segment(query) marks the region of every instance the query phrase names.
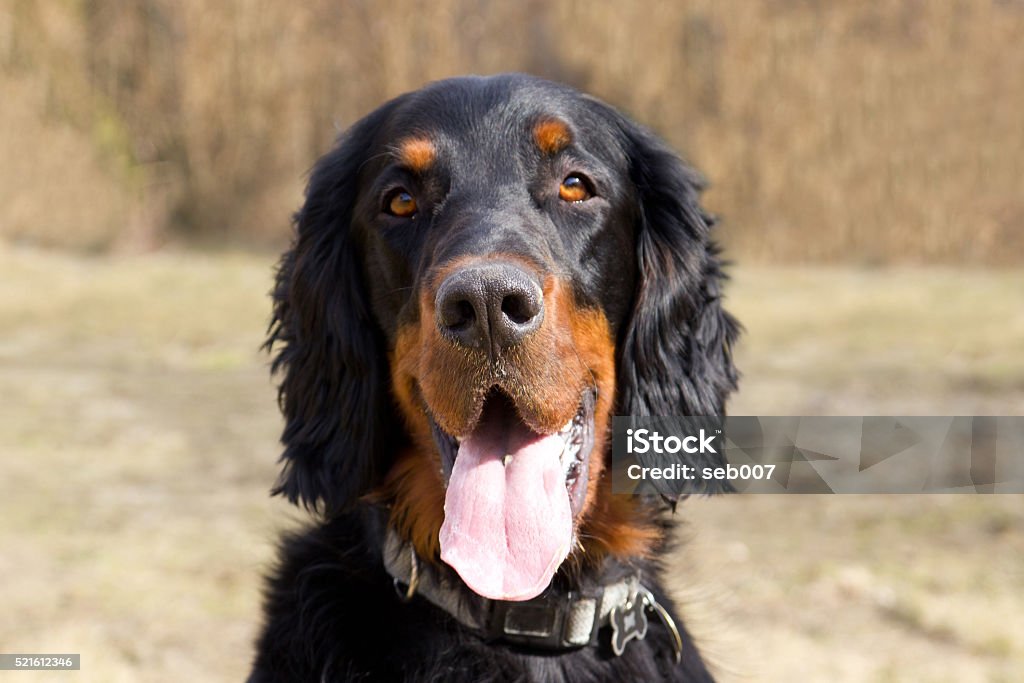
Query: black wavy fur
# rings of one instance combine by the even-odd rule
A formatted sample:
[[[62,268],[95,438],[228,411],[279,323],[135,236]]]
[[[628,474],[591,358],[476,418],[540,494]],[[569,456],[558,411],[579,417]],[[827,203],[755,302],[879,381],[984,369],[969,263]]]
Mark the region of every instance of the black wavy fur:
[[[308,185],[305,203],[295,217],[296,232],[293,244],[280,263],[273,293],[273,317],[266,347],[278,349],[271,370],[284,373],[279,389],[279,404],[287,422],[282,436],[284,468],[274,492],[331,516],[362,494],[377,476],[386,471],[396,447],[394,433],[399,420],[391,407],[385,340],[374,322],[358,247],[349,225],[356,197],[359,167],[368,156],[374,133],[397,102],[391,102],[364,119],[345,134],[341,143],[317,163]]]

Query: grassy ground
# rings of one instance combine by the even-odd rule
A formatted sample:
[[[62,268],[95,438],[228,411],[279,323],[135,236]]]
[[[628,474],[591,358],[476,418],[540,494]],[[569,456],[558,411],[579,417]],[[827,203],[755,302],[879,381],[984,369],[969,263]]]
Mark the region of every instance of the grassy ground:
[[[264,356],[257,351],[267,319],[272,257],[182,253],[126,258],[83,258],[0,247],[0,457],[4,466],[0,486],[0,652],[82,652],[81,673],[0,673],[0,681],[117,681],[238,680],[244,677],[258,620],[259,576],[268,566],[276,533],[302,517],[266,494],[274,478],[280,424]],[[725,681],[1018,681],[1024,671],[1024,512],[1020,497],[749,496],[690,502],[683,510],[685,543],[668,570],[697,634]],[[729,291],[730,306],[749,330],[736,355],[746,374],[732,408],[734,414],[1024,414],[1024,272],[1003,272],[739,269]]]

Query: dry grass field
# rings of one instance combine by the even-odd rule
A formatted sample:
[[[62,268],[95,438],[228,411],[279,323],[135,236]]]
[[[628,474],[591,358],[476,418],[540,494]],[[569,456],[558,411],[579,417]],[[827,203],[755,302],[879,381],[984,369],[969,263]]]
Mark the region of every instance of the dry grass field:
[[[808,0],[571,1],[387,0],[364,2],[256,0],[0,0],[0,160],[0,237],[36,244],[143,249],[170,239],[192,238],[279,242],[288,216],[300,200],[298,180],[339,132],[392,96],[453,75],[522,71],[566,82],[608,100],[657,130],[707,174],[713,186],[707,203],[728,218],[722,232],[733,253],[752,259],[889,263],[1021,263],[1024,256],[1024,125],[1024,4],[1018,0],[893,0],[812,2]]]
[[[0,681],[236,681],[244,677],[258,620],[259,576],[269,565],[275,534],[303,517],[266,494],[275,476],[279,422],[265,357],[258,351],[267,318],[273,256],[184,252],[125,257],[74,256],[0,246],[0,463],[0,606],[0,652],[81,652],[81,673],[0,673]],[[723,681],[1015,682],[1024,679],[1024,503],[1019,496],[736,497],[692,501],[682,507],[684,545],[670,563],[671,579]],[[731,409],[736,414],[1024,414],[1024,274],[1020,271],[890,270],[738,268],[728,291],[730,307],[748,327],[737,356],[746,376]]]

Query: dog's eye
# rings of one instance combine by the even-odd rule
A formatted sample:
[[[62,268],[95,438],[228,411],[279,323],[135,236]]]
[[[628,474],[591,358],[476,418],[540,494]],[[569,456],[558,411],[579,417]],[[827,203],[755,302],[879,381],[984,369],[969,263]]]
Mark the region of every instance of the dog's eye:
[[[385,204],[385,211],[393,216],[405,218],[412,217],[417,211],[417,203],[415,199],[408,191],[403,188],[399,188],[389,194]]]
[[[591,198],[592,194],[588,183],[584,177],[580,175],[573,174],[566,177],[561,183],[559,189],[559,197],[563,200],[569,202],[581,202]]]

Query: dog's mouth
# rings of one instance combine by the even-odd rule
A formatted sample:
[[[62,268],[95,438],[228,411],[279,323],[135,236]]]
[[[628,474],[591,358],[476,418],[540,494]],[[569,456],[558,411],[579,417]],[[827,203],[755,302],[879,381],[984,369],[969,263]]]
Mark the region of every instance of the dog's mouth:
[[[555,433],[540,434],[525,423],[511,397],[496,387],[486,395],[477,423],[461,439],[447,433],[431,418],[434,438],[441,456],[442,470],[446,483],[445,516],[440,535],[441,559],[455,569],[470,588],[484,597],[503,600],[527,600],[543,592],[572,547],[575,521],[585,502],[589,472],[589,457],[594,445],[595,394],[590,388],[582,393],[576,414]]]
[[[449,482],[462,444],[467,441],[484,441],[501,453],[502,465],[509,466],[516,454],[501,445],[507,445],[514,433],[528,432],[537,439],[542,439],[545,435],[538,434],[521,419],[511,398],[501,390],[494,388],[485,400],[478,423],[465,438],[459,438],[448,434],[430,417],[434,439],[440,453],[442,472],[446,488]],[[578,515],[584,502],[588,473],[589,454],[594,444],[594,392],[589,388],[583,394],[576,414],[556,433],[561,441],[550,444],[560,449],[557,456],[565,476],[565,486],[569,496],[573,517]]]

